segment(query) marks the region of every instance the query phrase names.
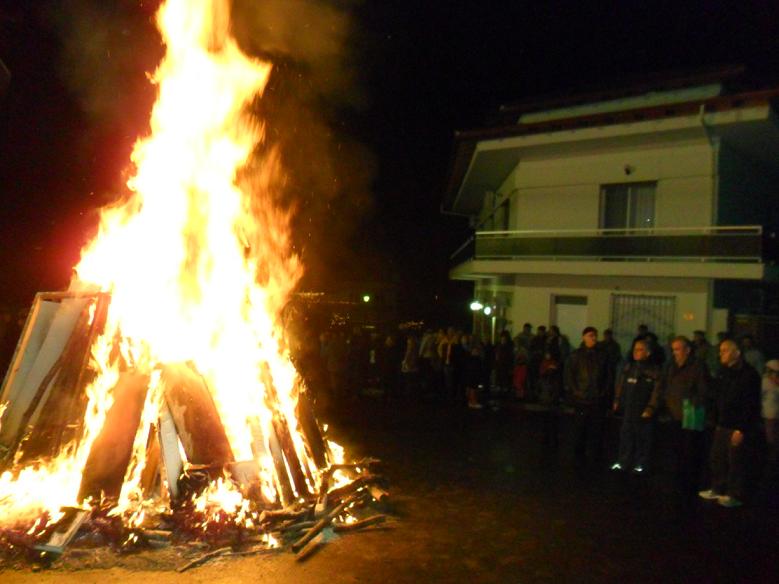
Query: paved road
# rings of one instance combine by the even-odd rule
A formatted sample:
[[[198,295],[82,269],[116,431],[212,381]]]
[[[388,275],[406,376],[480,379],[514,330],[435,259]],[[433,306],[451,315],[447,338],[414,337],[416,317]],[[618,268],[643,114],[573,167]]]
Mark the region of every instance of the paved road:
[[[354,457],[371,455],[384,459],[384,474],[389,477],[397,526],[391,530],[346,535],[328,545],[302,565],[295,563],[290,553],[271,557],[219,560],[178,576],[160,554],[150,553],[125,557],[112,556],[89,570],[68,571],[67,567],[40,573],[7,570],[0,573],[0,582],[105,582],[286,582],[290,583],[507,582],[779,582],[779,512],[759,506],[728,510],[706,504],[696,519],[682,523],[672,512],[668,474],[661,469],[648,478],[621,477],[600,469],[574,470],[569,454],[569,418],[563,418],[559,451],[541,446],[539,415],[508,404],[498,411],[472,411],[459,406],[405,401],[386,403],[364,397],[322,417],[330,424],[332,437],[343,444]]]

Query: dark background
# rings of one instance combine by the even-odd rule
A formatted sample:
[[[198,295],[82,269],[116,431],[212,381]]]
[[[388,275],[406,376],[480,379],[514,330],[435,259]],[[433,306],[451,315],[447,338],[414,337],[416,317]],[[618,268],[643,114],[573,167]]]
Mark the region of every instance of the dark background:
[[[235,0],[235,34],[245,51],[272,60],[276,66],[265,96],[255,107],[268,119],[269,141],[280,146],[290,180],[289,197],[297,210],[294,240],[307,268],[303,289],[365,288],[371,281],[394,290],[401,318],[423,318],[438,324],[467,322],[470,285],[447,281],[448,257],[468,236],[464,219],[440,215],[439,208],[454,143],[453,131],[481,126],[498,105],[540,95],[561,94],[618,84],[628,78],[662,71],[684,72],[718,65],[745,64],[752,77],[775,84],[779,70],[779,4],[770,1],[726,2],[488,2],[334,1],[328,2]],[[75,0],[68,2],[0,2],[0,56],[13,75],[0,109],[0,301],[26,304],[36,290],[66,288],[81,247],[96,226],[96,208],[121,194],[133,141],[145,133],[154,93],[146,78],[163,52],[151,21],[158,2]]]

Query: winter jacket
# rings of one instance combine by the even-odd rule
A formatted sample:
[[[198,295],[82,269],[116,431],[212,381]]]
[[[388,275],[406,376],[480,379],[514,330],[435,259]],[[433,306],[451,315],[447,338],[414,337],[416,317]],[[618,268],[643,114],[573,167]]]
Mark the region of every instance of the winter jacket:
[[[660,383],[660,368],[648,361],[636,361],[626,364],[623,369],[616,386],[615,397],[615,403],[621,406],[624,410],[625,419],[638,420],[649,404],[650,399],[657,389]]]
[[[691,353],[680,367],[673,359],[663,371],[661,382],[653,393],[649,406],[654,412],[665,407],[675,421],[681,422],[683,415],[683,403],[685,399],[690,400],[694,406],[703,406],[709,394],[709,374],[705,363]]]
[[[605,400],[610,392],[613,376],[605,353],[596,348],[587,348],[582,346],[570,355],[565,367],[565,390],[567,399],[577,405],[593,405],[600,404],[605,406]]]
[[[730,367],[722,366],[713,381],[713,391],[714,419],[717,426],[747,432],[755,430],[760,418],[761,404],[761,378],[752,366],[742,360]]]

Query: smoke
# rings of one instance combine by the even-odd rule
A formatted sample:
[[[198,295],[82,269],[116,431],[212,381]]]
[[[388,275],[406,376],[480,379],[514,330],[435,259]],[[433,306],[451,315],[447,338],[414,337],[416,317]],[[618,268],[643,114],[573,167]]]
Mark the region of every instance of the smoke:
[[[253,107],[265,124],[267,147],[279,151],[284,172],[284,198],[289,208],[295,209],[293,242],[306,267],[306,284],[313,287],[328,286],[333,280],[353,273],[364,254],[354,250],[353,240],[362,218],[373,209],[371,187],[376,168],[372,154],[344,130],[344,120],[366,105],[366,97],[360,86],[355,47],[358,37],[351,15],[355,2],[300,0],[233,0],[232,31],[244,52],[273,63],[274,69],[263,97]],[[120,175],[135,139],[147,131],[148,114],[156,94],[146,75],[154,70],[164,52],[152,20],[159,3],[129,0],[106,3],[100,0],[71,0],[48,5],[48,18],[58,32],[64,46],[59,70],[63,79],[79,103],[87,121],[82,147],[95,159],[96,172],[104,168],[114,179],[104,179],[98,188],[119,190],[125,179]]]
[[[296,206],[293,224],[295,242],[306,269],[305,285],[316,288],[331,286],[344,279],[359,279],[354,275],[369,270],[368,252],[355,244],[361,219],[374,209],[371,193],[376,167],[373,155],[342,128],[343,120],[349,118],[349,113],[365,107],[367,99],[360,85],[356,46],[359,36],[350,13],[356,3],[315,0],[235,0],[233,7],[233,31],[244,52],[273,62],[274,68],[263,98],[257,104],[259,117],[265,120],[269,145],[279,148],[286,173],[286,191]]]

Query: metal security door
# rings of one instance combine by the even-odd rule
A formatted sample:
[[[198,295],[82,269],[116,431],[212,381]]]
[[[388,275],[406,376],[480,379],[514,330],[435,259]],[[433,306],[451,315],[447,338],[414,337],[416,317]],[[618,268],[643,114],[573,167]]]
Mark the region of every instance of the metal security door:
[[[637,329],[640,324],[646,324],[651,332],[657,335],[660,345],[665,346],[668,336],[675,333],[675,296],[661,296],[618,294],[611,294],[611,326],[615,338],[620,344],[624,355],[631,349],[631,344],[637,333]]]

